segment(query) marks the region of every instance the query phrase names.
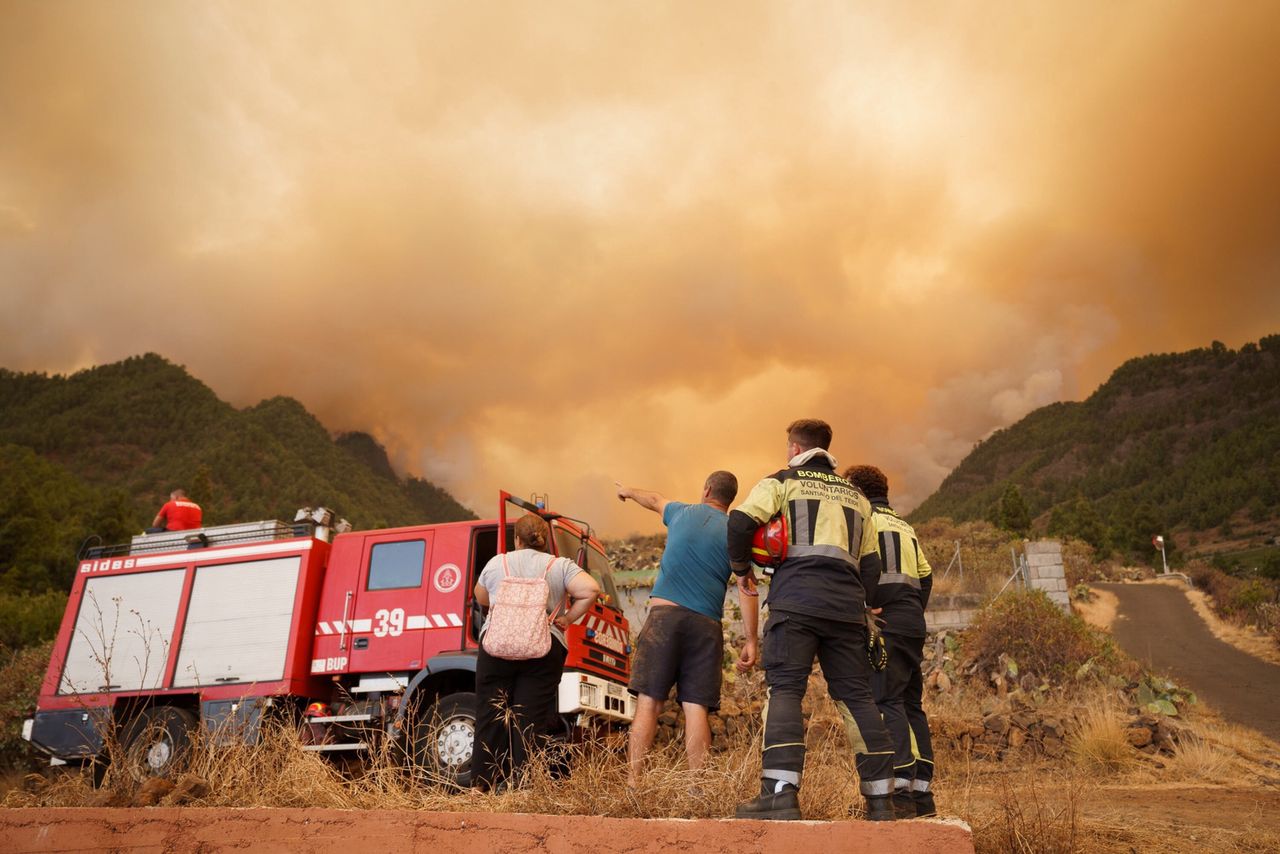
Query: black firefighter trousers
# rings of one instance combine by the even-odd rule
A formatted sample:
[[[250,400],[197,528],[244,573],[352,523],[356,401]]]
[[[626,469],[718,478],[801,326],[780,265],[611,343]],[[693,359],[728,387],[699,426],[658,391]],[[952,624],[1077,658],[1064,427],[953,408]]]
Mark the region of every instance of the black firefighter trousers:
[[[880,797],[892,794],[892,741],[872,697],[870,682],[871,670],[866,651],[866,629],[863,625],[820,618],[797,613],[773,611],[765,626],[762,660],[770,696],[765,707],[763,778],[799,786],[805,757],[802,703],[815,657],[819,661],[831,696],[841,713],[861,782],[860,791],[865,797]]]
[[[884,638],[888,654],[887,668],[873,676],[873,690],[875,698],[895,746],[894,765],[895,788],[923,792],[930,790],[934,767],[930,732],[927,717],[922,705],[923,683],[921,669],[924,639],[885,633]]]

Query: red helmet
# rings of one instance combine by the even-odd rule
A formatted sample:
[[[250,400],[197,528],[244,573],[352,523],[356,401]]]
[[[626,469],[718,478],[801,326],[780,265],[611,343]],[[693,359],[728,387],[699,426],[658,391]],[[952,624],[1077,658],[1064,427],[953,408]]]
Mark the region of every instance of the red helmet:
[[[785,559],[787,554],[788,538],[784,516],[779,515],[757,528],[753,536],[751,552],[752,563],[762,568],[769,569],[777,568]]]
[[[306,709],[304,713],[304,717],[320,717],[327,716],[329,712],[325,703],[321,702],[312,702]]]

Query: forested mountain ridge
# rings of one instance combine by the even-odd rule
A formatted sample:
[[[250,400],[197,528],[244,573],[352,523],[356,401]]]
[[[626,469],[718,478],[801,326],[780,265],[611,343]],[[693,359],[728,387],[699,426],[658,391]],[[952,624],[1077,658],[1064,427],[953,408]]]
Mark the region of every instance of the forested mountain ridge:
[[[1153,533],[1218,531],[1240,512],[1256,523],[1280,517],[1280,334],[1231,350],[1220,343],[1187,352],[1145,356],[1125,362],[1087,400],[1046,405],[982,441],[911,515],[917,521],[945,515],[959,521],[986,518],[997,521],[1002,497],[1015,485],[1038,533],[1073,534],[1105,548],[1134,552],[1147,549]]]
[[[148,524],[170,490],[181,485],[203,506],[206,525],[270,518],[291,518],[297,507],[323,505],[350,519],[360,529],[476,518],[446,492],[424,480],[397,478],[382,448],[366,433],[334,437],[297,401],[278,396],[241,411],[220,400],[207,386],[161,356],[150,354],[64,376],[0,370],[0,591],[17,592],[67,587],[79,543],[92,534],[109,542],[122,541]]]

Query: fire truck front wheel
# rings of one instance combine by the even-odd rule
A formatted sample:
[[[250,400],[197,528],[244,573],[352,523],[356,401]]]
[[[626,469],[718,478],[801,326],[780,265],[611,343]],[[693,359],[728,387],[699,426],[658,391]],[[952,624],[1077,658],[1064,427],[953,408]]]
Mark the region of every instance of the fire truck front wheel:
[[[184,761],[191,746],[191,735],[196,725],[195,716],[188,710],[173,706],[155,706],[145,710],[132,721],[125,733],[124,746],[131,766],[145,776],[168,776]]]
[[[475,693],[459,692],[443,696],[431,706],[417,723],[413,732],[413,753],[416,764],[462,788],[469,787],[471,778],[471,760],[475,735]]]

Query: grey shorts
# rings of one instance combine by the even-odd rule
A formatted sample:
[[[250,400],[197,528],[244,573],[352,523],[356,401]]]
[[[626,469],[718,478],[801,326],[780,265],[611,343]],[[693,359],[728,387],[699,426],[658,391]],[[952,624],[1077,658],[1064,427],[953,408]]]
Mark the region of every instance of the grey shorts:
[[[723,634],[720,621],[677,605],[661,605],[652,608],[637,640],[635,656],[632,661],[630,692],[662,701],[668,698],[673,685],[677,687],[677,702],[701,705],[714,712],[719,708],[723,655]]]

